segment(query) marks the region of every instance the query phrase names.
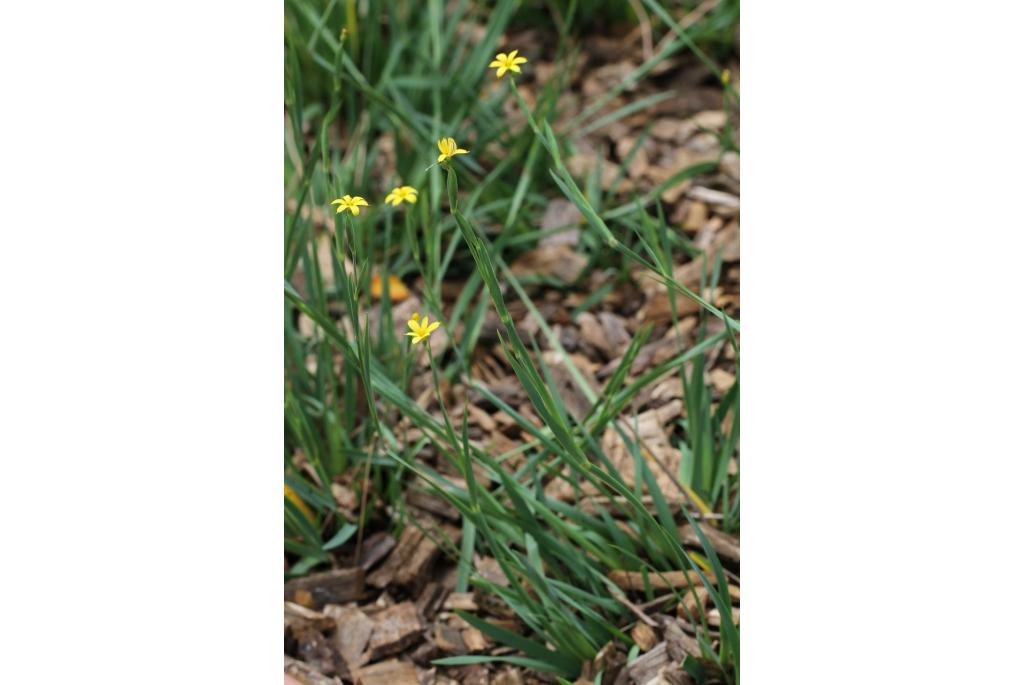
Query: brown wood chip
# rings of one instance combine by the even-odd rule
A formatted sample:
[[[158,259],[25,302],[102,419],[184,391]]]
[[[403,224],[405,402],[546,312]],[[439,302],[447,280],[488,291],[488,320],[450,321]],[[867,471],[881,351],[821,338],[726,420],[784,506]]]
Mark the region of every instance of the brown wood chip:
[[[565,283],[571,283],[577,280],[587,263],[587,258],[566,244],[547,247],[540,247],[524,253],[517,258],[509,268],[516,277],[535,276],[553,277]]]
[[[738,539],[710,525],[702,525],[701,530],[723,562],[731,562],[737,565],[740,561],[740,545]],[[684,544],[700,548],[701,544],[696,533],[688,523],[679,528],[680,538]]]
[[[361,669],[354,674],[356,685],[420,685],[415,667],[412,663],[393,659],[375,664]]]
[[[461,633],[457,628],[444,623],[438,622],[434,628],[434,640],[439,650],[445,653],[450,654],[462,655],[466,653],[467,648]]]
[[[721,621],[721,614],[717,608],[714,608],[708,611],[707,618],[709,625],[716,628],[720,627]],[[733,606],[731,610],[733,623],[738,626],[740,622],[740,609]]]
[[[692,591],[685,592],[682,600],[677,606],[677,614],[680,618],[695,624],[700,622],[700,615],[708,604],[709,594],[703,586],[698,586]]]
[[[732,194],[699,186],[694,186],[686,193],[690,198],[704,202],[711,205],[716,205],[733,209],[739,209],[740,205],[739,198]]]
[[[364,542],[359,565],[366,571],[373,567],[395,547],[396,541],[391,535],[380,531],[368,537]]]
[[[638,622],[630,632],[630,636],[639,648],[641,652],[646,652],[653,648],[658,642],[657,636],[652,628],[643,622]]]
[[[460,517],[458,510],[449,503],[440,497],[423,489],[415,488],[411,488],[405,491],[405,496],[407,504],[429,513],[434,514],[452,521],[458,521]]]
[[[374,627],[367,646],[368,654],[368,661],[373,662],[384,656],[396,654],[419,641],[423,631],[423,626],[415,606],[412,602],[407,601],[388,608],[374,616]]]
[[[684,631],[678,619],[666,618],[664,634],[671,660],[680,664],[687,656],[699,657],[702,655],[699,642]]]
[[[523,685],[524,681],[520,669],[510,667],[504,669],[495,675],[491,682],[494,685]]]
[[[325,613],[335,621],[337,628],[334,637],[334,645],[352,672],[365,662],[364,653],[375,625],[374,621],[353,604],[344,606],[330,605],[325,608]]]
[[[488,643],[482,632],[475,628],[471,627],[462,630],[462,639],[467,649],[471,652],[475,652],[480,651],[486,648]]]
[[[303,685],[342,685],[342,680],[337,677],[329,677],[325,675],[306,663],[285,655],[284,660],[284,673],[290,676]]]
[[[363,569],[357,567],[329,571],[291,580],[285,584],[285,599],[291,601],[305,600],[311,608],[320,609],[327,603],[341,604],[354,600],[361,596],[363,589],[364,574]]]
[[[696,571],[669,571],[658,574],[653,572],[647,574],[647,581],[652,589],[659,590],[674,588],[687,588],[689,584],[700,585],[701,581]],[[644,576],[642,572],[616,570],[609,573],[608,578],[623,590],[632,591],[641,591],[645,590]]]
[[[578,226],[582,219],[582,215],[576,205],[570,201],[562,198],[556,198],[549,201],[541,220],[541,230],[548,230],[569,227],[569,229],[542,238],[539,245],[543,247],[551,247],[563,244],[574,247],[579,242],[580,230]]]
[[[333,643],[320,632],[307,623],[291,626],[285,637],[286,650],[311,666],[317,671],[327,676],[336,675],[347,676],[349,671],[342,657],[334,647]]]
[[[652,649],[638,658],[631,664],[624,668],[615,681],[616,685],[625,685],[629,683],[636,685],[645,685],[652,679],[656,677],[660,669],[670,663],[666,643],[662,642]]]
[[[427,620],[432,620],[440,609],[448,593],[448,589],[442,584],[435,581],[429,581],[422,591],[416,601],[417,610],[422,617]]]
[[[443,608],[448,611],[463,610],[473,612],[477,611],[478,606],[475,600],[475,596],[473,592],[457,593],[452,592],[448,597],[443,604]]]
[[[708,379],[715,390],[722,394],[728,392],[735,382],[735,375],[721,368],[715,368],[708,372]]]
[[[301,624],[306,624],[311,625],[314,629],[322,631],[328,631],[334,629],[334,622],[329,616],[306,607],[297,603],[284,601],[284,621],[285,629]]]
[[[403,531],[397,545],[383,565],[366,578],[369,585],[381,589],[392,583],[407,587],[414,591],[420,588],[427,581],[427,571],[439,553],[439,547],[414,523],[410,522]],[[446,535],[456,543],[461,535],[461,529],[448,525],[439,526],[425,519],[420,525],[432,531],[431,535],[440,538]]]

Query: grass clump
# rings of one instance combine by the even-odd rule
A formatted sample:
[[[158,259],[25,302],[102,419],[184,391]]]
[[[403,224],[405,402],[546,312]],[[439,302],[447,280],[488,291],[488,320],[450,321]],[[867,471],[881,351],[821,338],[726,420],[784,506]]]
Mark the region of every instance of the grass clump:
[[[531,633],[517,635],[469,614],[466,621],[521,655],[449,657],[436,663],[451,665],[498,659],[572,678],[610,640],[632,643],[622,628],[631,616],[630,604],[608,574],[619,569],[652,575],[683,569],[707,592],[721,619],[714,636],[702,611],[693,617],[705,664],[733,682],[739,682],[739,631],[732,614],[726,572],[693,513],[717,514],[728,531],[739,526],[738,452],[738,381],[714,406],[704,371],[706,351],[726,341],[735,348],[739,323],[708,297],[720,276],[720,262],[708,263],[699,293],[676,280],[673,255],[703,255],[667,223],[659,203],[659,193],[713,168],[712,162],[695,165],[627,203],[606,207],[613,194],[596,190],[593,178],[575,178],[564,161],[583,131],[612,123],[641,109],[630,104],[609,113],[604,107],[616,94],[584,110],[563,129],[552,126],[578,50],[572,38],[588,3],[566,2],[555,19],[557,68],[528,106],[514,81],[530,66],[497,46],[513,21],[529,21],[537,6],[505,0],[490,3],[384,0],[286,0],[285,422],[285,546],[294,576],[331,563],[334,551],[358,546],[375,503],[389,506],[401,527],[405,484],[415,477],[462,515],[458,589],[476,586],[505,600]],[[566,197],[586,220],[588,264],[606,264],[624,276],[638,268],[668,289],[673,315],[684,297],[700,305],[700,339],[632,378],[629,371],[652,331],[647,326],[636,334],[603,388],[591,387],[537,310],[522,282],[507,265],[542,237],[538,219],[549,197]],[[630,403],[652,384],[677,374],[684,396],[679,483],[687,504],[674,511],[659,483],[649,450],[633,429]],[[529,440],[516,450],[524,459],[516,469],[470,441],[466,410],[453,422],[443,389],[447,383],[460,383],[509,415]],[[472,360],[487,315],[497,314],[501,349],[540,423],[539,427],[472,376]],[[723,20],[719,11],[685,31],[661,3],[644,0],[650,18],[669,39],[665,47],[625,79],[639,80],[678,50],[695,50],[717,78],[722,73],[699,45]],[[506,300],[514,294],[541,323],[541,332],[591,406],[582,417],[567,408],[535,339],[523,339]],[[406,322],[411,334],[396,335],[392,275],[402,283],[419,279],[422,310]],[[410,396],[417,351],[425,347],[439,418]],[[633,461],[628,479],[604,450],[600,437],[614,429]],[[350,521],[340,511],[333,487],[341,478],[355,486],[360,517]],[[493,556],[510,582],[501,586],[474,572],[473,551]],[[458,482],[417,458],[427,444],[459,474]],[[685,550],[677,530],[683,520],[697,530],[703,553]],[[559,478],[576,492],[575,503],[553,499],[544,488]],[[453,307],[445,307],[442,287],[448,279],[464,283]],[[527,125],[512,127],[505,102],[513,102]],[[440,327],[448,345],[435,356],[431,336]],[[366,315],[375,286],[381,292],[375,320]],[[407,420],[420,436],[410,441],[395,426]],[[601,498],[586,510],[579,505],[585,490]],[[496,235],[480,227],[501,225]]]

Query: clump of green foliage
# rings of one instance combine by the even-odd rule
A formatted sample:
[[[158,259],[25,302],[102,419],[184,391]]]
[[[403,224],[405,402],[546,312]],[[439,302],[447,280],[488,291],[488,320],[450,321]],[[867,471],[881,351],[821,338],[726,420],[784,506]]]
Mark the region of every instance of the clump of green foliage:
[[[486,69],[511,21],[530,21],[530,9],[512,0],[491,3],[388,0],[286,0],[285,162],[288,205],[285,218],[285,483],[295,495],[285,498],[285,545],[296,575],[328,562],[330,553],[360,535],[360,523],[342,519],[329,485],[340,475],[357,473],[364,510],[378,498],[401,513],[404,482],[420,478],[463,515],[461,547],[448,546],[459,562],[458,589],[476,585],[505,599],[534,635],[515,635],[467,614],[466,620],[523,655],[454,657],[437,663],[456,664],[498,658],[571,678],[611,638],[631,642],[620,628],[629,614],[608,572],[693,570],[721,615],[718,641],[713,644],[705,616],[692,616],[708,664],[736,683],[739,679],[739,631],[733,620],[724,568],[706,538],[699,556],[682,548],[674,515],[637,441],[627,429],[630,403],[646,386],[677,373],[684,391],[681,483],[734,531],[739,525],[739,474],[729,474],[730,459],[738,463],[739,382],[713,408],[704,377],[704,353],[724,340],[735,346],[740,323],[672,278],[673,254],[704,258],[686,238],[667,226],[657,198],[667,188],[715,167],[697,164],[629,203],[613,205],[596,178],[573,179],[562,160],[582,130],[636,112],[635,103],[606,114],[604,105],[674,52],[692,49],[717,78],[721,74],[698,37],[722,32],[722,11],[684,32],[661,2],[642,1],[659,32],[677,31],[666,47],[562,130],[552,129],[559,92],[565,88],[586,3],[564,2],[555,24],[559,70],[528,108],[510,78],[507,87],[484,89],[495,76]],[[676,298],[692,297],[701,305],[701,340],[629,382],[626,373],[651,331],[643,328],[632,340],[622,363],[602,389],[590,388],[545,322],[540,329],[592,406],[583,418],[574,417],[556,391],[534,342],[521,339],[506,305],[506,286],[541,320],[526,291],[507,266],[513,256],[545,235],[537,220],[552,195],[562,195],[575,204],[589,225],[581,245],[591,263],[625,270],[640,265]],[[407,394],[412,370],[409,341],[395,337],[387,275],[423,278],[423,302],[433,318],[442,316],[441,283],[456,274],[467,282],[441,325],[463,332],[443,357],[429,359],[439,403],[441,377],[465,383],[511,416],[531,440],[515,450],[526,458],[514,472],[504,464],[511,454],[492,455],[471,445],[466,426],[427,413]],[[497,312],[504,352],[543,425],[540,429],[470,376],[468,365],[488,311]],[[334,233],[329,271],[320,263],[315,213],[346,193],[370,199],[358,217],[328,213]],[[543,483],[552,476],[592,487],[610,502],[592,513],[546,496]],[[600,447],[600,435],[614,427],[633,456],[636,485],[631,487]],[[384,288],[379,326],[363,325],[358,314],[370,286],[370,265],[379,265]],[[457,485],[415,458],[427,443],[456,467],[466,485]],[[474,572],[471,561],[474,549],[494,557],[512,583],[499,587]],[[420,189],[417,203],[393,207],[380,202],[386,190],[403,184]],[[451,135],[473,151],[436,165],[436,141]],[[500,108],[511,92],[529,125],[512,131]],[[391,429],[400,417],[412,421],[423,437],[408,444]],[[378,178],[376,159],[392,157],[396,178]],[[292,461],[300,450],[318,478],[302,476]],[[713,292],[721,264],[709,263],[705,283]],[[316,324],[312,336],[299,332],[299,313]],[[504,227],[496,236],[479,228],[493,223]],[[653,512],[641,500],[642,488],[653,497]],[[710,333],[707,323],[722,320],[725,329]],[[345,326],[333,314],[338,308],[349,315]],[[498,159],[484,152],[493,145],[504,152]],[[613,515],[628,522],[629,534],[616,524]],[[685,506],[680,515],[700,530]],[[628,17],[629,2],[614,3]],[[344,130],[342,146],[331,135]]]

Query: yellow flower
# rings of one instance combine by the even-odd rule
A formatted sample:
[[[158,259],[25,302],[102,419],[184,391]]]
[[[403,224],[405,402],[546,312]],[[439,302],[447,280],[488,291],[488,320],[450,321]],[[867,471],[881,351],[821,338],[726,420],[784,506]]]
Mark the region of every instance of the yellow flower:
[[[522,73],[518,65],[528,62],[526,58],[517,56],[519,50],[514,50],[509,54],[501,53],[497,54],[495,58],[488,66],[491,68],[496,68],[496,77],[500,78],[508,71],[515,73]]]
[[[724,69],[721,75],[721,80],[723,85],[728,86],[731,80],[731,73],[729,69]]]
[[[467,154],[468,150],[458,148],[456,143],[452,137],[439,139],[437,143],[438,148],[441,153],[438,157],[437,162],[440,163],[445,161],[459,154]]]
[[[416,202],[418,190],[410,186],[401,186],[393,189],[385,198],[385,203],[390,203],[394,206],[398,206],[403,201],[413,204]]]
[[[410,330],[405,335],[413,338],[411,344],[416,344],[429,338],[430,334],[440,326],[439,322],[429,323],[429,317],[424,316],[420,322],[418,313],[414,313],[408,322]]]
[[[369,204],[363,197],[357,196],[354,197],[346,194],[342,198],[334,200],[329,204],[338,204],[337,213],[341,213],[346,209],[350,211],[353,216],[358,216],[360,212],[359,206],[369,206]]]

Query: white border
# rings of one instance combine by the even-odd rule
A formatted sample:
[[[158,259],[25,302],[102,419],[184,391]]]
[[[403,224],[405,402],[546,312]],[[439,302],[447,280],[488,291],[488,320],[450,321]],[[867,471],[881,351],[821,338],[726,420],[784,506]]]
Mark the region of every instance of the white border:
[[[1011,682],[1020,673],[1017,616],[1021,608],[1019,532],[1022,478],[1018,429],[1022,378],[1020,308],[1022,128],[1020,6],[1012,3],[835,3],[788,1],[743,3],[742,85],[743,563],[742,662],[750,683],[930,683]]]
[[[3,503],[5,661],[2,682],[201,683],[280,683],[282,679],[281,357],[283,15],[281,2],[48,2],[10,3],[0,10],[0,63],[4,72],[2,250],[5,497]]]

